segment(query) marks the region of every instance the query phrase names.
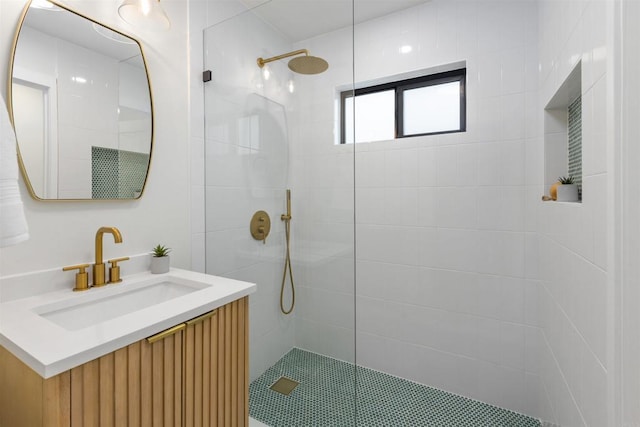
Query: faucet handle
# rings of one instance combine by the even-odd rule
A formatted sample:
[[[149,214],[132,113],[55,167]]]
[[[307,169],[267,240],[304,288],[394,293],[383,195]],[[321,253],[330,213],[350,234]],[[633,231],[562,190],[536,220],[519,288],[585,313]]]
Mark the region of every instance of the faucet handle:
[[[108,260],[108,262],[112,265],[109,269],[109,276],[110,278],[109,283],[118,283],[123,281],[120,277],[120,266],[116,265],[120,262],[125,261],[131,259],[128,257],[121,257],[123,258],[119,258]]]
[[[62,269],[64,271],[78,270],[78,273],[76,273],[75,282],[75,286],[72,291],[84,291],[89,289],[88,282],[88,273],[84,270],[90,266],[90,264],[81,264],[79,265],[67,266]]]

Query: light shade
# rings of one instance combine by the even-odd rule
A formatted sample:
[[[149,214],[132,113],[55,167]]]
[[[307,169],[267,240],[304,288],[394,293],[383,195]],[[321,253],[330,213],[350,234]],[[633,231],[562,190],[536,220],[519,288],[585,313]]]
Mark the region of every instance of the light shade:
[[[123,20],[140,30],[155,31],[161,31],[168,30],[171,25],[167,15],[161,6],[159,0],[126,0],[118,7],[118,12]]]
[[[61,9],[52,3],[46,0],[32,0],[30,7],[40,9],[60,11],[63,9]]]

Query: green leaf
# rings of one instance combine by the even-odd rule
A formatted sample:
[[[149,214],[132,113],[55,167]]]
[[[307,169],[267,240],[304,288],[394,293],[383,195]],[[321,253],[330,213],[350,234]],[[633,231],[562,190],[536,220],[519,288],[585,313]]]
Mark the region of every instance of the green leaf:
[[[163,257],[168,256],[168,255],[171,250],[171,249],[159,244],[157,246],[153,248],[151,254],[155,257]]]

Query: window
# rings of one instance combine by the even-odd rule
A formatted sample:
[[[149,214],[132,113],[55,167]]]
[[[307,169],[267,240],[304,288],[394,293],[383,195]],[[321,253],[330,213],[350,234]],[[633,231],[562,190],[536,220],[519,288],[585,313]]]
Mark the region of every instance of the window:
[[[466,117],[465,84],[466,68],[389,83],[341,92],[341,144],[355,142],[368,142],[423,135],[462,132],[466,130]]]

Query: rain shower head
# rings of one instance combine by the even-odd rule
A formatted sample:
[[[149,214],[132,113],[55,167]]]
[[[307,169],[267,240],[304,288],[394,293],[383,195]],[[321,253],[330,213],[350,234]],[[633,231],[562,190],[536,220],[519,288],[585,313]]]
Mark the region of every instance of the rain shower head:
[[[293,56],[305,54],[290,60],[288,65],[291,70],[297,73],[304,74],[318,74],[327,70],[329,66],[326,60],[319,57],[311,56],[306,49],[302,49],[265,59],[261,58],[257,58],[257,65],[261,68],[267,63]]]

